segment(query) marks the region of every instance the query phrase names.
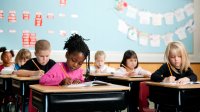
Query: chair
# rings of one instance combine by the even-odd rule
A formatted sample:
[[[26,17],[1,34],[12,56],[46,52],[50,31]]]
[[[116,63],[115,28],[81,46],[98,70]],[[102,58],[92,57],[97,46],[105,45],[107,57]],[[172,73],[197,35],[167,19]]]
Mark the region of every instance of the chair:
[[[156,110],[154,109],[150,109],[149,106],[148,98],[149,96],[149,88],[146,84],[145,82],[140,82],[140,83],[139,87],[140,85],[139,93],[139,111],[142,112],[156,112]]]

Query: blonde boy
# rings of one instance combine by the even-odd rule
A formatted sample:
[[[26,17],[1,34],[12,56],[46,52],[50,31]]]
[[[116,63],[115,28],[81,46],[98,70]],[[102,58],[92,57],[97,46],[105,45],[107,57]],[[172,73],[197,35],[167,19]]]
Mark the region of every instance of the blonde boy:
[[[20,76],[28,77],[31,76],[38,76],[42,75],[48,71],[55,63],[55,61],[51,59],[50,58],[51,48],[50,43],[46,40],[38,40],[35,45],[35,54],[36,58],[33,58],[27,61],[20,69],[20,70],[17,71],[17,75]]]
[[[91,66],[90,69],[91,73],[114,73],[115,71],[115,69],[110,67],[106,65],[105,64],[106,55],[104,51],[97,51],[95,54],[95,59],[94,66]]]

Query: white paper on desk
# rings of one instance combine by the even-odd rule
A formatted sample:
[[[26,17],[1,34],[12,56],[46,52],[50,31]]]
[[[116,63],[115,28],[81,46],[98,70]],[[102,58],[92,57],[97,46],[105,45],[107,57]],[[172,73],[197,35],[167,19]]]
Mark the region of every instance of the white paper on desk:
[[[118,30],[123,33],[127,34],[129,27],[125,22],[126,21],[124,21],[120,19],[118,21]]]
[[[74,88],[77,87],[84,87],[95,86],[108,85],[108,83],[101,81],[90,81],[88,82],[81,83],[79,84],[75,84],[67,85],[66,87]]]
[[[164,84],[175,85],[178,83],[174,82],[161,82],[159,83]]]
[[[186,11],[187,16],[190,16],[194,14],[194,4],[192,3],[187,4],[184,8],[185,13]]]
[[[171,25],[174,24],[174,13],[170,12],[169,13],[165,13],[164,16],[165,22],[167,25]]]
[[[187,38],[186,32],[185,31],[185,27],[181,27],[175,31],[175,35],[176,33],[177,35],[181,41],[182,40],[186,38]]]
[[[126,15],[126,16],[131,18],[136,19],[136,16],[138,12],[138,9],[135,8],[129,5],[128,4],[127,10],[128,8]]]
[[[177,20],[177,22],[181,22],[180,21],[185,19],[184,11],[181,7],[179,10],[178,8],[175,12],[175,16]]]

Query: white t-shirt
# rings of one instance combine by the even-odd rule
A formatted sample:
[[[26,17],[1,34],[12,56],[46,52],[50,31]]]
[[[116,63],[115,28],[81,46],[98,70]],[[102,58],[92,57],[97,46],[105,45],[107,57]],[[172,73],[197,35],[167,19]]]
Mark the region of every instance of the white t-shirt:
[[[105,65],[101,67],[100,70],[101,72],[99,73],[112,73],[110,74],[115,73],[115,69],[106,65]],[[91,66],[90,68],[90,72],[93,73],[95,73],[96,69],[96,67],[95,66]]]
[[[142,67],[138,67],[132,71],[137,75],[146,75],[150,76],[151,74],[152,73],[148,71],[141,68]],[[127,73],[128,73],[124,67],[119,67],[121,68],[117,69],[115,73],[114,74],[114,75],[119,76],[123,76]]]

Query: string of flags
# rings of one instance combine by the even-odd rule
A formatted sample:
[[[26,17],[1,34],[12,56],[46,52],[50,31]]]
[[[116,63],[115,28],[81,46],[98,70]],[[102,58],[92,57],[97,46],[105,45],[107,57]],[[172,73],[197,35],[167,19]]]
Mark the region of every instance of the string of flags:
[[[154,34],[145,32],[139,30],[133,26],[128,24],[123,20],[119,19],[118,22],[118,31],[119,31],[127,35],[128,38],[134,41],[138,41],[139,40],[140,45],[147,46],[149,44],[148,41],[150,41],[150,44],[153,47],[159,47],[161,39],[163,39],[165,43],[166,46],[168,43],[173,41],[173,36],[176,34],[180,41],[187,38],[187,32],[191,34],[192,33],[193,33],[195,27],[193,18],[192,20],[191,18],[185,25],[181,26],[174,32],[167,32],[163,35],[158,34]]]
[[[193,15],[194,13],[194,7],[193,3],[189,3],[184,6],[173,11],[162,13],[158,13],[139,9],[134,6],[130,5],[126,0],[117,0],[117,5],[116,3],[115,9],[120,13],[124,13],[127,18],[132,19],[139,19],[139,23],[142,25],[151,25],[156,27],[157,26],[162,26],[164,22],[165,24],[166,25],[173,25],[177,22],[180,22]],[[187,33],[193,33],[195,26],[194,21],[193,19],[189,19],[183,26],[179,26],[176,30],[172,32],[166,31],[166,33],[164,34],[158,34],[150,33],[138,30],[134,25],[132,25],[128,24],[125,20],[119,18],[118,23],[118,30],[122,33],[126,34],[129,39],[136,42],[140,42],[138,43],[143,46],[147,46],[149,45],[153,47],[160,47],[161,41],[162,40],[164,41],[165,45],[166,45],[174,40],[174,36],[177,36],[179,40],[183,40],[187,38]],[[173,20],[177,19],[176,20],[176,21]]]
[[[168,12],[163,13],[159,13],[136,8],[136,7],[129,4],[124,0],[118,0],[117,5],[116,4],[115,9],[121,13],[126,13],[126,16],[132,19],[134,19],[139,18],[139,22],[140,24],[149,25],[151,24],[155,26],[160,26],[164,23],[167,25],[173,25],[174,23],[174,17],[178,23],[182,21],[187,17],[192,16],[194,13],[194,5],[193,3],[189,3],[184,6],[184,7],[176,9],[176,10]],[[162,22],[163,18],[164,20],[164,22]]]

